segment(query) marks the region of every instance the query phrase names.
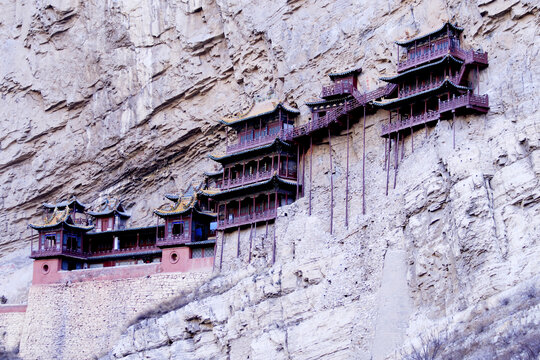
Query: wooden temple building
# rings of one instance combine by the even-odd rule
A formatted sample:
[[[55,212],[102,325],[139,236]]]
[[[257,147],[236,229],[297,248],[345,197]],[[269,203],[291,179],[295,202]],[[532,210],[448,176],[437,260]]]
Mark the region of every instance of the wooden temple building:
[[[29,224],[31,228],[38,231],[37,245],[32,241],[31,257],[35,259],[34,266],[34,283],[46,283],[58,281],[60,271],[106,268],[142,264],[161,263],[161,271],[169,272],[176,271],[189,271],[195,268],[207,268],[212,266],[215,239],[215,213],[199,211],[195,193],[188,199],[184,196],[166,196],[175,202],[173,206],[166,206],[155,210],[155,214],[165,219],[165,225],[159,224],[141,227],[127,227],[127,221],[131,216],[124,210],[122,202],[105,200],[96,211],[87,211],[86,206],[75,199],[54,204],[43,204],[47,212],[41,224]]]
[[[217,230],[222,231],[240,230],[241,227],[251,227],[272,222],[276,217],[278,207],[292,203],[300,196],[302,188],[297,178],[299,153],[295,143],[286,139],[285,134],[294,129],[294,122],[300,111],[284,105],[276,100],[272,99],[257,103],[245,114],[232,118],[224,118],[220,121],[227,126],[227,140],[229,136],[229,128],[236,134],[236,143],[228,144],[224,153],[209,155],[211,159],[221,164],[223,170],[213,173],[207,173],[207,182],[210,187],[198,192],[201,199],[210,199],[217,213]]]
[[[126,226],[130,216],[120,202],[105,201],[96,211],[87,211],[86,206],[75,199],[55,204],[44,204],[47,213],[42,223],[29,225],[39,232],[39,239],[31,254],[35,261],[34,274],[46,274],[51,265],[58,271],[146,263],[161,262],[163,271],[188,271],[194,268],[206,267],[215,259],[217,231],[222,232],[220,266],[223,260],[223,240],[226,232],[238,231],[237,258],[240,251],[240,229],[250,227],[250,260],[252,235],[258,225],[268,225],[276,219],[278,207],[290,204],[303,195],[309,196],[308,211],[310,216],[312,207],[313,143],[328,138],[330,172],[330,234],[333,229],[334,190],[332,148],[332,136],[346,134],[347,146],[345,182],[345,226],[348,226],[350,125],[363,119],[362,188],[362,212],[365,213],[366,115],[384,109],[389,111],[389,122],[381,126],[385,152],[386,190],[388,194],[392,149],[394,158],[394,188],[396,183],[400,146],[402,158],[404,153],[404,138],[410,135],[414,150],[414,132],[434,125],[441,120],[451,120],[455,138],[454,122],[456,115],[487,112],[489,108],[488,95],[480,95],[479,71],[488,66],[488,53],[462,49],[460,36],[464,29],[447,22],[428,34],[397,42],[397,73],[380,78],[388,84],[371,91],[362,92],[357,88],[361,68],[329,74],[331,84],[322,87],[320,98],[306,103],[312,113],[308,121],[301,125],[294,125],[300,111],[273,99],[257,102],[244,115],[220,119],[226,130],[225,152],[208,155],[222,166],[219,171],[205,173],[205,182],[197,188],[191,187],[182,195],[165,195],[172,203],[153,210],[158,219],[156,226],[133,228]],[[274,231],[273,262],[275,258],[275,235]],[[306,172],[306,159],[309,155],[309,168]],[[304,184],[307,176],[310,186]]]
[[[425,128],[427,136],[427,127],[435,124],[441,120],[452,120],[453,142],[455,148],[455,116],[468,113],[486,113],[489,109],[489,100],[487,95],[480,95],[479,70],[488,66],[488,56],[486,52],[462,49],[460,38],[463,29],[451,23],[445,23],[439,29],[409,40],[397,41],[397,73],[380,79],[396,86],[390,97],[372,103],[376,106],[389,111],[389,122],[382,126],[382,135],[385,139],[385,165],[387,172],[386,192],[388,193],[389,170],[391,159],[392,141],[394,145],[394,188],[395,186],[401,140],[401,158],[404,153],[404,138],[410,134],[412,138],[411,143],[414,150],[414,131]]]

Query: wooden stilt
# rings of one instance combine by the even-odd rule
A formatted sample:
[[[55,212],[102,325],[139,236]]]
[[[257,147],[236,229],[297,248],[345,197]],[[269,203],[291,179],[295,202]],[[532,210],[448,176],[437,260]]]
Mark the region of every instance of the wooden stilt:
[[[401,159],[402,161],[404,157],[405,147],[405,142],[404,137],[406,136],[402,135],[401,140],[401,148],[402,146],[401,153]]]
[[[329,127],[328,129],[329,145],[329,150],[330,170],[330,182],[331,188],[330,217],[330,234],[332,234],[333,230],[333,178],[332,157],[331,135],[330,129]]]
[[[453,149],[455,149],[455,111],[451,112],[453,113],[453,119],[452,123],[453,133]]]
[[[240,255],[240,241],[241,229],[239,225],[238,229],[238,233],[237,248],[237,252],[236,257],[238,258]]]
[[[391,150],[392,140],[391,135],[389,135],[388,140],[388,152],[387,157],[388,159],[386,171],[387,171],[386,186],[386,195],[388,195],[389,181],[389,175],[391,159],[390,160]]]
[[[299,157],[300,159],[300,147],[301,146],[297,145],[297,168],[296,185],[296,200],[298,200],[299,196],[299,186],[298,167],[300,166],[298,166],[300,162]],[[288,163],[287,165],[287,170],[288,168]]]
[[[273,241],[273,251],[272,260],[272,264],[274,264],[276,259],[276,231],[277,225],[275,221],[274,223]]]
[[[365,216],[366,211],[365,208],[365,159],[366,155],[365,148],[366,123],[366,105],[364,105],[363,110],[364,108],[363,127],[363,150],[362,171],[362,212]]]
[[[397,132],[396,140],[395,145],[395,159],[394,170],[395,174],[394,175],[394,185],[393,187],[395,190],[397,178],[398,160],[399,156],[399,132]]]
[[[214,244],[214,254],[213,261],[212,272],[216,271],[215,270],[216,255],[217,245],[217,240]],[[219,234],[219,232],[216,233]]]
[[[253,228],[255,224],[251,224],[250,231],[250,241],[249,250],[248,263],[250,263],[252,254],[252,250],[253,232]]]
[[[386,170],[387,162],[387,148],[388,138],[385,137],[384,140],[384,163],[383,170]]]
[[[262,247],[264,248],[265,241],[266,241],[268,237],[268,227],[269,223],[267,219],[266,224],[266,231],[265,236],[265,240],[264,242],[263,240]]]
[[[222,266],[223,254],[225,234],[225,231],[222,231],[221,249],[220,250],[220,263],[219,268],[221,272]]]
[[[349,187],[349,136],[350,138],[349,131],[349,115],[347,115],[347,149],[346,170],[346,191],[345,198],[346,196],[345,203],[345,225],[347,229],[348,227],[348,207]]]
[[[309,178],[310,182],[309,199],[309,206],[308,215],[311,216],[312,206],[311,208],[312,192],[312,174],[313,154],[313,146],[312,135],[310,135],[310,174]]]
[[[414,131],[412,127],[411,128],[411,152],[414,152]]]
[[[305,195],[305,164],[306,150],[304,145],[302,145],[302,153],[303,151],[302,160],[302,197],[306,196]]]

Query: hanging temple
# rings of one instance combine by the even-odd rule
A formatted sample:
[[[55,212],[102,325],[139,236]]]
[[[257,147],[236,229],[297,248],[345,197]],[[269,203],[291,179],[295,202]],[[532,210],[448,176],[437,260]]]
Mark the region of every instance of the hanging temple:
[[[265,225],[268,239],[268,226],[275,221],[278,208],[307,195],[309,216],[312,210],[313,142],[328,137],[328,147],[332,148],[332,136],[345,130],[347,138],[345,216],[345,226],[349,226],[349,127],[356,121],[362,120],[362,212],[365,213],[365,135],[366,115],[384,109],[388,111],[388,122],[382,125],[381,136],[384,140],[386,183],[386,195],[391,184],[395,188],[400,155],[403,159],[405,137],[411,136],[411,146],[414,152],[414,132],[425,132],[441,120],[452,120],[453,140],[455,147],[455,116],[470,113],[486,113],[489,109],[488,95],[480,95],[479,70],[488,66],[487,52],[462,49],[460,38],[463,29],[451,23],[445,23],[438,29],[413,39],[397,42],[397,73],[379,78],[388,84],[372,91],[363,93],[358,90],[357,79],[362,70],[358,68],[343,72],[329,74],[332,85],[322,87],[321,99],[306,103],[312,114],[307,124],[294,125],[300,111],[271,98],[257,103],[243,115],[220,119],[227,131],[225,152],[209,154],[210,158],[221,165],[221,171],[206,172],[204,182],[198,186],[190,186],[182,195],[164,195],[171,203],[154,210],[157,219],[156,226],[128,227],[129,213],[125,210],[121,201],[106,200],[94,211],[88,211],[87,206],[75,198],[54,204],[44,204],[45,215],[41,223],[28,225],[38,233],[36,244],[32,239],[31,257],[35,260],[33,283],[52,283],[65,281],[63,274],[72,270],[115,267],[123,265],[153,264],[158,272],[185,272],[194,270],[222,268],[225,232],[238,231],[237,257],[240,250],[240,229],[250,227],[249,262],[255,226]],[[330,175],[330,233],[334,227],[334,183]],[[274,228],[271,261],[275,262],[276,244]],[[236,133],[235,143],[229,144],[229,130]],[[332,151],[329,151],[330,174],[332,174]],[[309,169],[306,170],[306,157],[309,157]]]

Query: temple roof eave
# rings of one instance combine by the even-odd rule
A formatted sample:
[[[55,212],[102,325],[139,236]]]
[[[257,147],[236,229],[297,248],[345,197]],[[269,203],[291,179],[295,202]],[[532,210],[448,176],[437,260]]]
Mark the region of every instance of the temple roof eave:
[[[256,151],[266,149],[270,149],[278,144],[289,147],[292,145],[282,140],[277,136],[273,142],[263,145],[258,146],[240,151],[228,154],[209,154],[208,157],[213,160],[219,162],[223,162],[229,159]]]
[[[354,75],[359,74],[362,72],[362,68],[360,67],[356,67],[358,68],[355,68],[347,70],[341,72],[329,73],[328,76],[332,79],[339,77],[344,77],[350,75]]]
[[[376,106],[387,109],[392,104],[394,108],[398,103],[407,101],[408,100],[435,92],[447,85],[451,85],[453,87],[458,90],[463,90],[467,91],[472,89],[465,86],[455,84],[455,83],[448,79],[444,79],[446,80],[440,84],[440,85],[432,89],[430,89],[417,93],[411,95],[403,98],[392,99],[387,101],[373,101],[373,105]]]
[[[262,103],[261,111],[256,109],[256,105],[252,107],[249,111],[242,115],[238,117],[227,118],[227,117],[220,119],[220,123],[224,124],[228,126],[233,126],[255,118],[271,114],[279,110],[280,108],[284,110],[289,113],[297,115],[300,114],[300,110],[287,106],[280,102],[276,103],[272,102]],[[272,107],[268,106],[264,107],[265,104],[272,105]]]
[[[458,64],[462,64],[465,62],[449,54],[446,54],[441,60],[408,70],[404,72],[389,76],[379,77],[380,80],[392,83],[397,83],[396,79],[397,80],[405,76],[415,72],[421,70],[439,65],[447,61],[451,60]]]
[[[211,198],[222,197],[220,196],[235,194],[233,193],[238,192],[252,188],[261,187],[268,185],[272,183],[281,184],[291,186],[297,186],[297,181],[293,181],[285,179],[276,174],[275,174],[271,178],[267,180],[246,185],[224,190],[208,192],[208,190],[200,190],[201,194]]]
[[[428,37],[436,34],[441,32],[446,28],[444,27],[449,26],[453,28],[455,32],[461,33],[464,29],[450,22],[445,22],[441,27],[428,33],[422,34],[410,39],[405,40],[395,41],[396,44],[400,46],[406,47],[413,44],[416,42],[423,40]]]

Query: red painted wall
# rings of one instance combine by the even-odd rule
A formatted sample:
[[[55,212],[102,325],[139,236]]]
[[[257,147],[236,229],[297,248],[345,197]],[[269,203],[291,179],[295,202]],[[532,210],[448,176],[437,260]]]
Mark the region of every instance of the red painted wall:
[[[33,277],[32,284],[44,284],[55,283],[60,282],[61,278],[59,273],[61,269],[61,260],[56,258],[51,259],[34,260],[33,269]]]
[[[190,259],[190,251],[189,247],[173,247],[171,248],[166,248],[162,249],[162,261],[161,263],[163,272],[183,272],[198,271],[206,269],[211,269],[213,265],[213,257]]]

